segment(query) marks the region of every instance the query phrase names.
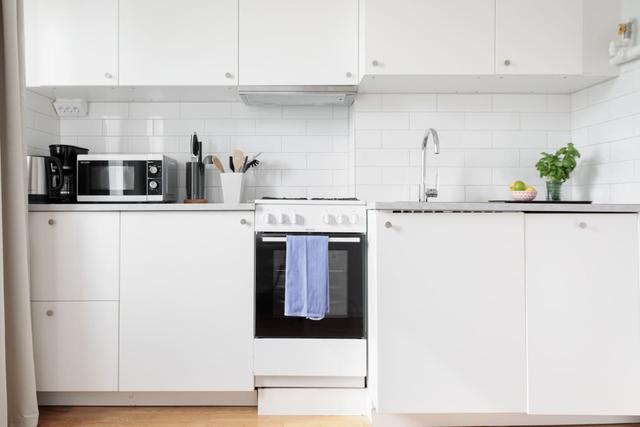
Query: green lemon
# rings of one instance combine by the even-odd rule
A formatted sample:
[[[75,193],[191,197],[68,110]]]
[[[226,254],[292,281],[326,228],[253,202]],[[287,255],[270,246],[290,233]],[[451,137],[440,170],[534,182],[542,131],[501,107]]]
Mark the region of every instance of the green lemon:
[[[527,185],[522,181],[516,181],[511,184],[511,190],[514,191],[524,191],[527,187]]]

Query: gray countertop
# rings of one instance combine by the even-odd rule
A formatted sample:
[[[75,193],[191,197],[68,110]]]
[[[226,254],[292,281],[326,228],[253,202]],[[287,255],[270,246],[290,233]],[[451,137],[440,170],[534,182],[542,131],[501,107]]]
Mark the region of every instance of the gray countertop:
[[[521,203],[481,202],[429,202],[425,203],[415,202],[371,202],[366,205],[369,210],[397,211],[453,212],[564,212],[607,213],[623,213],[628,212],[635,213],[640,212],[640,204],[573,204]]]
[[[36,212],[43,212],[66,211],[76,212],[91,211],[254,211],[255,207],[253,203],[230,204],[220,203],[187,204],[183,203],[138,203],[118,204],[102,203],[80,203],[76,204],[29,204],[29,211]]]

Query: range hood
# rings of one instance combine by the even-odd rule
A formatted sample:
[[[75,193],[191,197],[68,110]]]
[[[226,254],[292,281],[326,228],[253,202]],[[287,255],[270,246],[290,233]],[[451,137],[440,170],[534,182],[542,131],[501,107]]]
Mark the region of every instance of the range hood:
[[[309,105],[313,106],[332,105],[339,105],[348,106],[352,104],[357,90],[357,86],[349,85],[339,85],[335,86],[239,86],[238,92],[243,102],[248,105],[279,105],[292,106]]]

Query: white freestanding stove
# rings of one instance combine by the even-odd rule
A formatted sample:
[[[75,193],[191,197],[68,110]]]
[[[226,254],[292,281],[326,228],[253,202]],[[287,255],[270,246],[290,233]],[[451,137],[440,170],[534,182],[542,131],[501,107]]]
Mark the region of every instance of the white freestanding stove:
[[[258,394],[258,409],[261,414],[274,414],[362,415],[364,410],[367,363],[366,336],[366,207],[365,203],[354,199],[264,199],[256,201],[255,220],[256,238],[255,269],[256,273],[254,373]],[[329,237],[329,289],[330,311],[323,320],[316,320],[284,316],[286,237],[292,235],[324,235]]]

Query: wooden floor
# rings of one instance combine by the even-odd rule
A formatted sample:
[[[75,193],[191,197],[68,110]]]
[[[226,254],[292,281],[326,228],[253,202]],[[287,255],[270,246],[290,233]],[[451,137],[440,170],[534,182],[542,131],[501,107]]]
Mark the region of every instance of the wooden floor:
[[[369,423],[365,417],[320,417],[315,416],[303,417],[257,416],[256,407],[101,407],[40,407],[40,427],[86,427],[97,426],[101,427],[118,426],[164,427],[175,426],[213,427],[368,427]]]

